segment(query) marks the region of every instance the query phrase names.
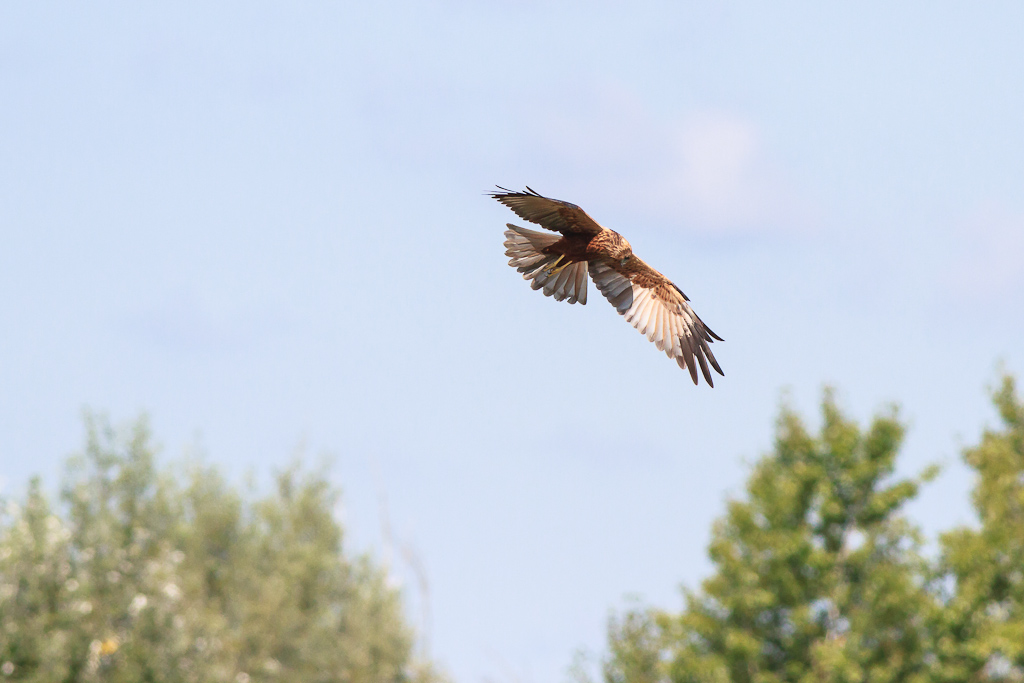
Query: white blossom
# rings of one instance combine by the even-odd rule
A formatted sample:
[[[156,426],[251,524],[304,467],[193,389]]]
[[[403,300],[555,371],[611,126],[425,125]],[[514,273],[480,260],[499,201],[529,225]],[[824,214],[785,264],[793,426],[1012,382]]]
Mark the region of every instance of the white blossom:
[[[136,616],[146,607],[148,600],[146,596],[142,594],[137,594],[132,600],[129,606],[129,610],[132,615]]]

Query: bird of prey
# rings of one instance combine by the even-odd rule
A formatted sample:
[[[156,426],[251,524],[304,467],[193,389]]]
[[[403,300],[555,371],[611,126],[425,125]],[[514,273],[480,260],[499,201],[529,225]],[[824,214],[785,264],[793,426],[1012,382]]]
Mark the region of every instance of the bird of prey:
[[[550,234],[508,224],[504,244],[510,265],[516,268],[532,286],[559,301],[586,304],[588,273],[597,288],[626,320],[690,374],[694,384],[698,384],[697,363],[708,385],[714,387],[708,363],[720,374],[724,374],[709,347],[713,340],[723,340],[703,323],[690,306],[688,297],[671,281],[634,254],[628,241],[615,231],[602,227],[577,205],[543,196],[528,187],[525,192],[517,192],[498,186],[499,192],[488,193],[523,219],[559,234]]]

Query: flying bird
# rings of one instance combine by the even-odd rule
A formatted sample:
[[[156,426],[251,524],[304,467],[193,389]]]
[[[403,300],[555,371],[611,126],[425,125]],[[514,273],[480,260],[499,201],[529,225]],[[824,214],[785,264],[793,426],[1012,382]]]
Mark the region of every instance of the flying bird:
[[[602,227],[577,205],[543,196],[528,187],[525,192],[517,192],[498,186],[499,192],[488,193],[523,219],[559,234],[550,234],[508,224],[504,244],[510,265],[516,268],[532,286],[559,301],[586,304],[588,273],[598,289],[625,319],[690,374],[694,384],[698,384],[697,363],[708,385],[714,387],[708,364],[721,375],[725,376],[709,347],[714,340],[724,341],[702,322],[688,303],[689,299],[674,283],[634,254],[628,241],[615,231]]]

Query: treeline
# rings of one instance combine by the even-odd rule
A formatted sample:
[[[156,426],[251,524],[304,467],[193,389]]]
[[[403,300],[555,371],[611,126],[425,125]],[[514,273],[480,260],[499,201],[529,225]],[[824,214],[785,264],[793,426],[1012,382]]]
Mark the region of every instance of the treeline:
[[[698,590],[686,592],[682,612],[636,608],[612,617],[609,627],[609,652],[602,672],[607,683],[644,683],[921,682],[1024,681],[1024,409],[1011,377],[1005,377],[992,398],[1002,421],[1000,429],[984,432],[978,444],[965,450],[963,458],[976,475],[972,501],[979,523],[940,535],[937,552],[923,553],[921,532],[902,514],[906,505],[936,472],[932,468],[911,479],[894,479],[894,467],[906,428],[895,409],[876,417],[864,430],[841,413],[831,393],[825,392],[821,432],[813,435],[794,411],[782,409],[773,450],[754,466],[743,499],[732,501],[714,527],[708,552],[715,568]]]
[[[103,420],[89,419],[85,452],[70,461],[58,505],[51,504],[38,480],[33,481],[24,500],[4,500],[0,520],[0,679],[52,683],[65,681],[239,683],[260,681],[373,683],[438,680],[431,665],[413,656],[413,633],[404,621],[399,594],[388,585],[386,572],[365,557],[352,557],[343,549],[343,531],[334,517],[337,495],[322,475],[291,469],[278,475],[273,494],[260,498],[237,491],[213,468],[196,465],[181,471],[157,468],[145,420],[120,435]]]
[[[414,635],[383,569],[364,556],[351,556],[334,513],[338,495],[322,475],[293,468],[278,475],[273,493],[262,497],[234,488],[212,467],[159,468],[145,420],[120,433],[103,420],[89,419],[85,451],[69,461],[58,503],[50,501],[36,479],[24,498],[0,501],[0,680],[38,681],[187,682],[325,681],[427,683],[441,679],[434,666],[414,656]],[[972,500],[979,522],[941,534],[936,551],[924,553],[922,535],[903,510],[937,470],[897,479],[894,469],[906,428],[894,407],[863,428],[844,415],[828,391],[822,403],[822,429],[813,435],[793,410],[781,410],[773,449],[753,467],[743,498],[732,501],[713,529],[709,551],[714,569],[698,590],[688,591],[682,612],[638,607],[611,618],[602,676],[607,683],[945,682],[1024,681],[1024,407],[1009,376],[992,395],[1002,423],[963,454],[976,477]]]

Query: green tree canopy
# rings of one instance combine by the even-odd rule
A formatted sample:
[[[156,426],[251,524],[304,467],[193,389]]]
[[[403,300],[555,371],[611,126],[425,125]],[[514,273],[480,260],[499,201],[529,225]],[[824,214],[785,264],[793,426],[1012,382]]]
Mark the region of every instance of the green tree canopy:
[[[343,681],[347,682],[424,681],[436,678],[429,665],[412,656],[413,634],[403,619],[399,594],[388,586],[385,573],[366,557],[350,557],[343,552],[343,531],[333,515],[338,495],[321,475],[291,469],[278,475],[273,494],[250,501],[210,467],[191,466],[184,477],[156,468],[149,430],[142,420],[120,437],[104,420],[89,419],[85,452],[69,463],[61,505],[52,506],[36,479],[22,504],[7,500],[0,523],[0,674],[12,681],[184,681]]]
[[[611,683],[656,681],[770,683],[786,681],[924,681],[928,667],[928,621],[937,603],[922,579],[926,571],[917,530],[900,514],[904,504],[916,495],[921,480],[935,473],[931,469],[918,479],[894,479],[894,464],[905,431],[895,409],[876,417],[864,431],[841,413],[831,392],[826,392],[822,406],[823,424],[817,437],[809,433],[802,420],[788,407],[780,412],[774,449],[754,466],[744,499],[729,502],[726,515],[714,525],[709,552],[715,568],[699,592],[687,591],[685,611],[678,615],[652,610],[634,610],[612,620],[605,678]]]
[[[992,396],[1003,426],[1001,430],[985,430],[979,445],[966,449],[964,459],[978,476],[971,500],[980,522],[980,528],[961,528],[944,534],[941,540],[943,553],[940,571],[949,580],[944,595],[947,601],[939,634],[937,653],[941,661],[936,681],[966,681],[987,679],[1024,681],[1024,404],[1017,395],[1014,380],[1007,375]]]

